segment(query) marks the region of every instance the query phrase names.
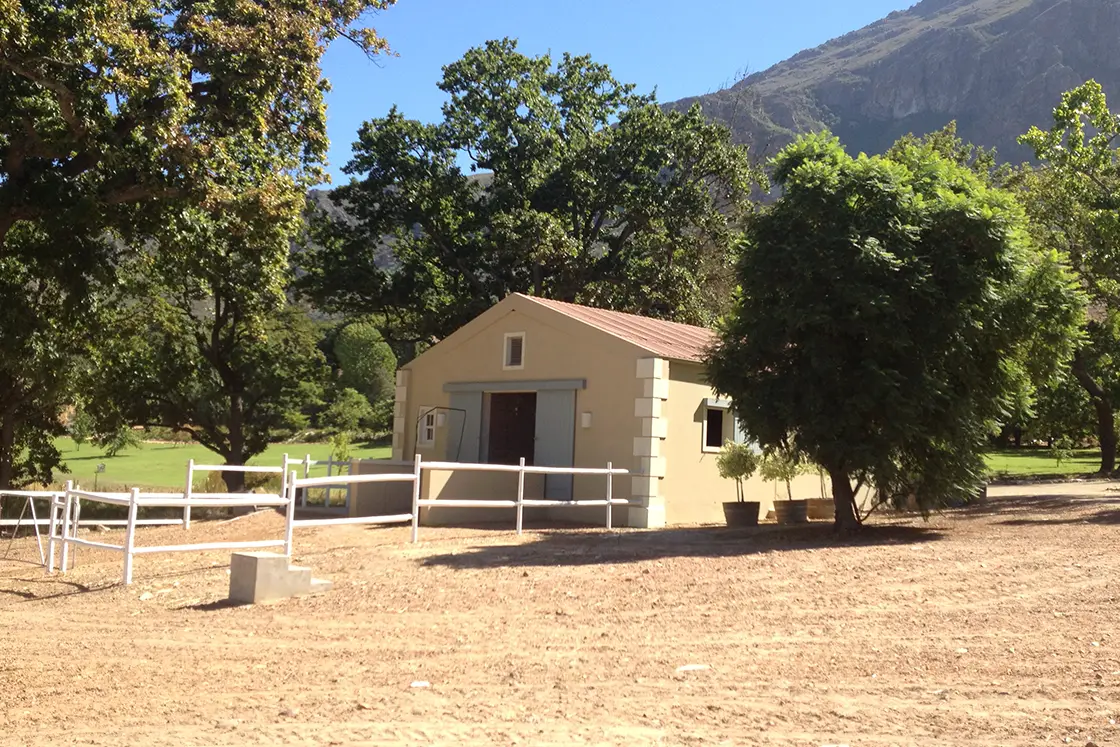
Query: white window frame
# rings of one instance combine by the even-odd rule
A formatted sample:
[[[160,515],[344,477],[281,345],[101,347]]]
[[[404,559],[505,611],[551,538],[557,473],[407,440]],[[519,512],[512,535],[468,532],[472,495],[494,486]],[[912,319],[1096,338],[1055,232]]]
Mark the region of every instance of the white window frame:
[[[429,448],[435,446],[435,436],[437,424],[437,408],[430,406],[421,406],[419,409],[419,416],[417,420],[417,448]]]
[[[502,361],[502,367],[504,371],[523,370],[525,367],[526,345],[526,336],[525,332],[506,332],[503,338]],[[510,351],[510,340],[516,338],[521,338],[521,360],[519,365],[509,365]]]
[[[706,453],[719,453],[722,449],[725,441],[724,436],[729,418],[734,418],[729,402],[709,398],[704,400],[703,407],[704,414],[702,426],[701,452]],[[722,412],[720,440],[720,445],[716,447],[708,445],[709,414],[713,411]]]

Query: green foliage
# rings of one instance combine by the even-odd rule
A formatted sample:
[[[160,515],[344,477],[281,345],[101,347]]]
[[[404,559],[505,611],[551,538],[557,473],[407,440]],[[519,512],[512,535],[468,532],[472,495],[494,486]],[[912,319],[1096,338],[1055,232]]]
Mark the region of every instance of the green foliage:
[[[795,447],[788,446],[772,446],[765,449],[762,454],[759,472],[762,479],[768,482],[781,482],[786,486],[787,500],[792,500],[792,481],[801,475],[810,473],[813,469],[803,459]]]
[[[54,472],[62,468],[60,452],[54,447],[54,438],[64,433],[63,414],[74,401],[74,392],[84,366],[83,357],[98,327],[100,284],[95,276],[83,279],[83,289],[76,291],[57,277],[40,274],[19,256],[23,251],[49,254],[52,248],[45,236],[22,226],[9,235],[8,244],[14,250],[11,256],[0,255],[0,489],[52,483]]]
[[[351,436],[349,431],[340,431],[330,436],[329,441],[331,452],[331,458],[336,461],[349,461],[351,458]]]
[[[1056,466],[1060,469],[1062,464],[1073,456],[1073,444],[1071,440],[1068,436],[1062,436],[1053,443],[1049,450],[1050,456],[1055,459]]]
[[[397,359],[373,322],[359,320],[343,324],[335,334],[332,347],[334,361],[337,366],[336,380],[339,386],[357,391],[363,395],[375,411],[369,415],[363,415],[363,420],[370,420],[377,428],[388,429],[391,425],[391,405],[394,397]],[[389,409],[384,405],[389,402]]]
[[[1090,299],[1090,313],[1086,323],[1085,341],[1072,361],[1072,375],[1086,392],[1096,416],[1101,453],[1101,472],[1110,473],[1116,466],[1117,436],[1114,411],[1120,384],[1120,370],[1114,354],[1118,340],[1115,318],[1120,308],[1120,174],[1120,116],[1110,112],[1103,89],[1093,80],[1063,95],[1049,131],[1034,127],[1019,140],[1032,148],[1044,165],[1042,169],[1023,169],[1016,182],[1042,239],[1063,248],[1068,254]]]
[[[760,456],[751,445],[744,443],[738,443],[728,441],[723,447],[717,457],[716,463],[720,478],[736,480],[737,499],[743,502],[743,482],[750,479],[759,468]]]
[[[73,412],[67,426],[67,433],[73,440],[78,448],[92,439],[96,430],[96,424],[94,419],[83,407],[77,407]]]
[[[107,433],[97,436],[95,444],[104,450],[106,457],[115,457],[125,450],[139,448],[143,445],[140,436],[133,428],[126,425],[122,425]]]
[[[175,428],[237,466],[263,451],[275,437],[307,426],[305,409],[319,399],[326,372],[325,359],[318,347],[320,335],[303,310],[284,304],[282,291],[285,274],[274,254],[285,252],[283,231],[243,222],[240,217],[210,216],[192,210],[170,227],[161,249],[126,267],[127,280],[111,327],[116,337],[99,350],[95,398],[104,421]],[[241,473],[228,473],[225,481],[232,491],[242,486]],[[266,246],[256,243],[268,237]]]
[[[395,0],[294,0],[281,5],[142,0],[0,1],[0,314],[0,487],[50,481],[61,460],[52,438],[63,431],[61,414],[73,403],[84,356],[95,333],[110,332],[99,317],[100,290],[124,264],[150,260],[149,252],[189,248],[174,235],[189,228],[191,214],[201,211],[228,217],[223,229],[257,247],[262,267],[285,268],[289,235],[299,219],[305,186],[322,181],[327,142],[321,55],[331,40],[344,36],[372,55],[385,46],[372,30],[359,26],[363,12],[392,5]],[[275,295],[283,287],[274,274],[260,287]],[[183,254],[166,260],[189,264]],[[192,422],[210,417],[203,411]]]
[[[772,207],[748,225],[737,274],[741,289],[735,308],[721,326],[719,342],[710,356],[709,375],[716,389],[732,398],[752,438],[768,449],[795,444],[798,457],[821,466],[830,474],[840,528],[856,525],[853,486],[869,482],[881,496],[898,501],[914,493],[925,509],[974,496],[985,471],[980,451],[992,426],[1000,421],[1016,385],[1009,362],[1020,363],[1036,329],[1046,329],[1048,343],[1060,360],[1069,356],[1079,304],[1058,255],[1034,252],[1022,210],[1010,194],[990,187],[975,173],[922,144],[902,144],[891,157],[850,157],[828,133],[800,138],[772,162],[773,178],[784,191]],[[1034,280],[1064,304],[1055,309],[1025,303],[1024,285]]]
[[[323,426],[338,433],[352,433],[359,430],[361,426],[373,420],[374,411],[366,397],[355,389],[345,388],[338,391],[331,403],[320,417],[320,421]]]
[[[758,175],[744,148],[732,145],[726,128],[708,122],[698,107],[686,112],[666,111],[587,57],[528,57],[518,52],[515,41],[490,41],[445,68],[440,88],[449,96],[441,123],[424,125],[394,110],[363,125],[346,171],[358,179],[332,193],[332,199],[354,217],[356,224],[317,220],[306,262],[306,290],[324,308],[351,314],[384,314],[386,333],[395,340],[424,341],[440,339],[510,293],[519,292],[689,322],[708,324],[724,308],[730,285],[728,274],[733,225],[750,211],[749,194]],[[393,270],[383,269],[385,238],[391,237]],[[460,170],[460,155],[470,161],[470,174]]]
[[[192,0],[62,0],[58,2],[0,2],[0,247],[8,257],[16,256],[7,239],[17,226],[49,235],[49,252],[19,254],[23,261],[56,271],[76,285],[90,268],[114,265],[119,247],[102,239],[114,233],[133,245],[161,233],[166,210],[202,203],[230,212],[257,212],[267,219],[289,222],[298,215],[303,185],[322,181],[322,164],[328,147],[324,98],[326,88],[318,62],[329,41],[344,36],[372,54],[385,46],[372,30],[357,25],[364,12],[390,6],[395,0],[298,0],[266,7],[256,3],[197,3]]]

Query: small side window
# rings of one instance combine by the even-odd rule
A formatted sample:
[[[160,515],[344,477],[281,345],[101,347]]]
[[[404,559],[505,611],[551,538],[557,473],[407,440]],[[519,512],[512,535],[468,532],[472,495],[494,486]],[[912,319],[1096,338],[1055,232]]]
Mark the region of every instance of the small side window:
[[[705,451],[720,450],[723,445],[724,422],[726,414],[725,410],[721,408],[708,407],[706,410],[706,415],[704,423],[703,446]]]
[[[506,333],[504,340],[504,346],[503,369],[508,370],[519,370],[524,368],[525,341],[525,337],[524,333]]]
[[[421,407],[418,424],[417,445],[424,447],[430,447],[435,444],[436,416],[435,408],[431,407]]]

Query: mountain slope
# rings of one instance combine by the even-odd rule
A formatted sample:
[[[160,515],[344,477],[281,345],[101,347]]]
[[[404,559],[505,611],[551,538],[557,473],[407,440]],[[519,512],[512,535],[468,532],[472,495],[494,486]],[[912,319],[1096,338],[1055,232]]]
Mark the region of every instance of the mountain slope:
[[[961,137],[978,144],[997,147],[1004,160],[1022,161],[1031,155],[1014,141],[1033,124],[1046,126],[1062,92],[1095,77],[1109,93],[1120,95],[1120,0],[925,0],[906,11],[897,12],[869,26],[802,53],[717,93],[675,101],[668,106],[681,109],[698,102],[709,116],[730,124],[737,138],[770,155],[800,133],[828,127],[853,151],[881,152],[902,134],[929,132],[957,119]]]

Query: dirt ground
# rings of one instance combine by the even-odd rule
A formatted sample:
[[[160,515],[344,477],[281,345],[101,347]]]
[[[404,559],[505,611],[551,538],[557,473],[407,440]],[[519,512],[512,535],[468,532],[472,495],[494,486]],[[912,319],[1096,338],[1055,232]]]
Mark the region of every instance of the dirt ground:
[[[329,528],[299,531],[295,559],[336,584],[325,594],[258,606],[226,606],[228,553],[137,557],[135,585],[119,587],[120,556],[82,549],[75,571],[51,578],[30,562],[34,540],[19,539],[0,568],[0,745],[628,745],[919,745],[1120,744],[1120,494],[1084,485],[993,489],[990,504],[932,519],[878,518],[860,538],[839,543],[823,525],[793,531],[692,528],[663,531],[546,530],[516,538],[509,530],[424,529],[419,546],[407,544],[407,529]],[[227,523],[195,523],[189,541],[280,537],[282,519],[268,512]],[[185,541],[181,528],[148,528],[140,545]]]

